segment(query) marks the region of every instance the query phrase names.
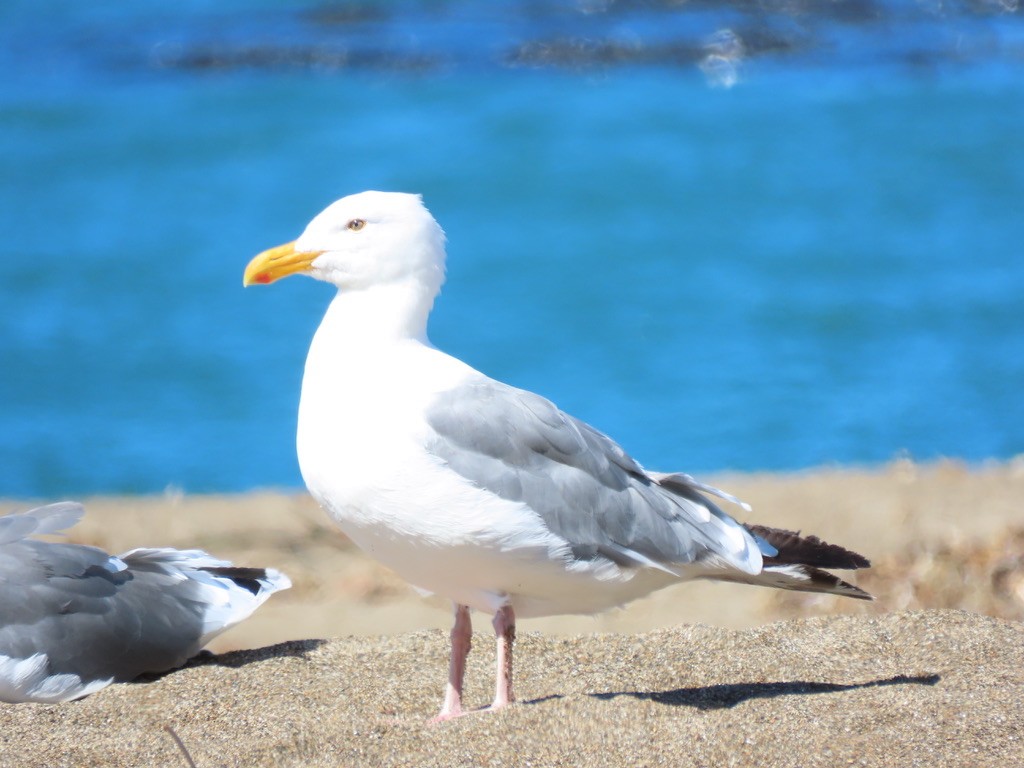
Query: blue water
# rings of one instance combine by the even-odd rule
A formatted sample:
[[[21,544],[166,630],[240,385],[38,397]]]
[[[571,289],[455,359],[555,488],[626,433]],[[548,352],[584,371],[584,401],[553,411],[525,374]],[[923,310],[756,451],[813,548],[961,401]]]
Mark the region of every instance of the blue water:
[[[873,464],[903,454],[979,461],[1024,453],[1024,16],[1014,3],[831,3],[826,17],[813,5],[503,2],[340,4],[215,3],[137,4],[8,0],[0,12],[0,496],[59,497],[101,492],[222,491],[302,486],[294,454],[295,414],[305,350],[332,292],[326,285],[295,277],[268,288],[241,289],[241,269],[256,251],[293,238],[332,199],[367,188],[419,191],[449,235],[449,279],[430,325],[434,343],[496,377],[539,392],[612,435],[648,467],[690,471],[787,470],[833,463]]]

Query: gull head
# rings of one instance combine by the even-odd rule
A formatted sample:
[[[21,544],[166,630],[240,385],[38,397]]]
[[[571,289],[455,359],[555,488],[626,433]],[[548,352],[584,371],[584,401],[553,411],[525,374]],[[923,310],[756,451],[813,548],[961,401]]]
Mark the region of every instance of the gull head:
[[[369,191],[345,197],[333,203],[314,218],[296,240],[260,253],[246,267],[242,285],[267,284],[293,274],[304,274],[331,283],[344,290],[355,290],[415,280],[433,294],[439,290],[444,278],[444,233],[424,205],[419,195],[403,193]]]

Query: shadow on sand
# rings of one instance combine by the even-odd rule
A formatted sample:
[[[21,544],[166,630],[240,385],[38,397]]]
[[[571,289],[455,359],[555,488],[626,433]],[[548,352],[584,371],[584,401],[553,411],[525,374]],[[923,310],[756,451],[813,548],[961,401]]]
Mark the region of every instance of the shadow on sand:
[[[598,699],[609,700],[621,696],[628,696],[642,700],[648,700],[671,706],[688,706],[703,710],[709,710],[729,708],[748,700],[783,696],[831,693],[894,685],[936,685],[941,679],[938,674],[913,676],[900,675],[889,678],[861,683],[847,684],[802,681],[784,682],[727,684],[676,689],[665,691],[642,692],[626,691],[588,694]]]
[[[190,660],[188,666],[205,665],[209,664],[236,668],[274,658],[289,657],[305,658],[311,652],[328,643],[325,638],[289,641],[256,649],[235,651],[222,654],[202,653]]]
[[[256,649],[235,651],[218,655],[206,650],[201,651],[180,667],[162,672],[154,673],[144,673],[130,682],[134,683],[149,683],[185,669],[202,666],[214,665],[237,668],[274,658],[287,657],[305,658],[307,654],[327,643],[325,639],[312,639],[308,640],[290,641]]]

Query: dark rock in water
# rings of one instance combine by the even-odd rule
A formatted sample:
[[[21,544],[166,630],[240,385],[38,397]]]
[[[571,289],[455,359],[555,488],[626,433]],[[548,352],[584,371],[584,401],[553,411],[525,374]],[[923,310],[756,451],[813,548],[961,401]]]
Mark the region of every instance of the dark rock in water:
[[[342,47],[318,46],[310,47],[294,46],[254,45],[234,48],[225,48],[218,46],[200,46],[172,51],[161,51],[156,58],[156,64],[161,67],[190,70],[279,70],[302,69],[329,71],[366,69],[380,71],[427,72],[439,68],[443,62],[431,56],[402,54],[383,51],[370,51],[352,50]]]
[[[996,25],[1021,19],[1019,0],[969,0],[951,5],[920,3],[910,7],[880,0],[847,0],[822,4],[808,0],[735,0],[728,2],[661,0],[579,0],[574,5],[558,2],[475,4],[465,2],[379,6],[363,2],[330,4],[288,16],[262,19],[253,13],[231,26],[230,39],[210,38],[208,29],[185,29],[173,44],[156,43],[151,61],[159,67],[194,71],[246,69],[267,70],[304,69],[326,71],[364,70],[415,73],[507,67],[582,69],[624,66],[689,67],[724,55],[730,61],[762,56],[814,54],[814,63],[854,64],[896,62],[911,66],[1021,55],[1001,39]],[[717,49],[723,36],[740,43],[726,55]]]

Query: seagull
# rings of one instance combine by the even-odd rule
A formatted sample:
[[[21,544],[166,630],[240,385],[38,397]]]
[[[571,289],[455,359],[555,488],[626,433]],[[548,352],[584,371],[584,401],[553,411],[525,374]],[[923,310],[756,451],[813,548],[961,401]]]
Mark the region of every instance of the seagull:
[[[237,567],[197,549],[139,548],[115,557],[93,546],[40,541],[29,537],[39,534],[57,534],[75,525],[85,513],[82,505],[72,502],[62,502],[0,517],[0,702],[58,703],[82,698],[116,682],[127,682],[144,673],[158,673],[182,666],[214,637],[250,616],[271,594],[292,586],[287,576],[275,570]]]
[[[434,347],[427,338],[427,320],[445,276],[445,234],[416,194],[370,191],[341,198],[315,217],[296,240],[260,253],[245,267],[243,285],[266,284],[297,273],[333,284],[338,290],[312,340],[305,367],[298,414],[297,453],[302,476],[312,496],[349,538],[421,591],[447,597],[455,605],[448,682],[438,721],[463,715],[463,680],[471,639],[470,609],[492,615],[497,641],[497,670],[492,712],[513,702],[512,655],[516,617],[598,613],[685,579],[711,579],[871,599],[867,593],[824,570],[868,567],[866,558],[812,536],[736,522],[707,497],[714,496],[750,509],[733,497],[681,473],[648,472],[610,438],[539,396],[493,379]]]

